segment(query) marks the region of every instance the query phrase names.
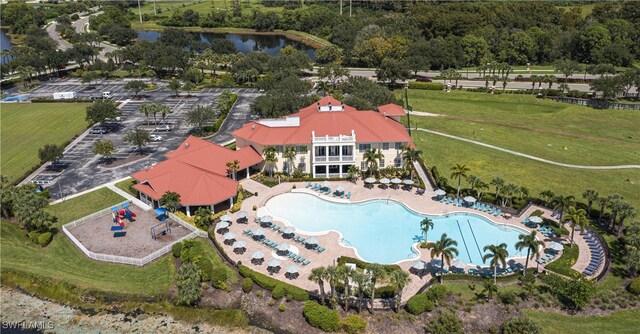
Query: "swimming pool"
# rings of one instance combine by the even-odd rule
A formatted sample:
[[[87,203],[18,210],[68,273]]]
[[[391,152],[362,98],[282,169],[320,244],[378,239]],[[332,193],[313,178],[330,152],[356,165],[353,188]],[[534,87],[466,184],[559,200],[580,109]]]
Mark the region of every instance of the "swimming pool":
[[[366,261],[384,264],[389,264],[411,259],[415,253],[411,247],[416,241],[416,236],[421,236],[420,223],[426,215],[419,214],[392,200],[374,200],[358,203],[347,204],[328,201],[311,194],[301,193],[285,193],[269,199],[265,206],[268,212],[275,218],[280,218],[294,226],[303,233],[318,234],[334,230],[342,234],[344,244],[355,248],[359,257]],[[483,217],[472,213],[457,213],[444,216],[427,216],[434,221],[434,228],[427,233],[429,241],[438,240],[443,233],[458,242],[459,259],[471,264],[484,265],[482,258],[484,245],[506,243],[511,257],[524,256],[515,249],[515,244],[523,230],[495,224]]]

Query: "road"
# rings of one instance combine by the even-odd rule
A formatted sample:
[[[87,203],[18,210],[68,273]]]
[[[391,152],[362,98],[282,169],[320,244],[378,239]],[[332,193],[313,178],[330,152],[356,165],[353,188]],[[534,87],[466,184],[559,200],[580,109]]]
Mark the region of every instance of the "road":
[[[351,75],[356,76],[362,76],[371,77],[375,76],[375,69],[349,68]],[[475,79],[482,78],[482,74],[474,71],[469,71],[469,72],[460,69],[459,73],[464,77],[471,79]],[[586,74],[586,76],[584,72],[580,73],[577,73],[569,77],[575,79],[595,79],[599,77],[598,75]],[[519,75],[525,78],[529,77],[533,74],[529,74],[528,71],[519,71],[517,72],[513,72],[509,74],[509,78],[514,79]],[[435,77],[440,75],[441,71],[418,71],[418,75],[430,77]],[[564,79],[564,74],[555,72],[552,70],[546,70],[542,72],[546,74],[536,74],[534,71],[534,75],[543,75],[547,74],[557,76],[555,77]]]
[[[73,45],[62,38],[56,30],[58,23],[54,21],[46,27],[46,31],[53,40],[56,41],[60,50],[65,50],[73,47]],[[102,14],[104,12],[100,11],[88,15],[82,16],[76,21],[72,23],[72,25],[77,33],[81,34],[85,32],[85,26],[89,27],[89,21],[90,17]],[[101,49],[98,58],[104,61],[107,61],[106,53],[112,52],[117,49],[117,47],[104,42],[99,44]],[[80,15],[87,13],[76,13]]]
[[[57,31],[56,29],[58,25],[57,21],[53,21],[46,27],[46,31],[49,35],[58,45],[58,49],[63,50],[64,50],[68,49],[72,47],[72,44],[64,40],[61,36]]]

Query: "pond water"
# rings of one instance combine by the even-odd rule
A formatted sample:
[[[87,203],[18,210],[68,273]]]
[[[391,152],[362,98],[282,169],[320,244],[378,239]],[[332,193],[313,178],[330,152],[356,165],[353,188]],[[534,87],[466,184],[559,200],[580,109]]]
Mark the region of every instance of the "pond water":
[[[261,51],[265,52],[271,56],[277,55],[284,46],[290,45],[306,53],[312,61],[315,60],[315,49],[300,42],[292,40],[280,35],[268,35],[246,34],[220,33],[198,32],[192,34],[200,41],[210,44],[212,39],[226,39],[233,42],[238,52],[245,54],[254,51]],[[148,40],[154,42],[159,38],[162,32],[156,31],[137,31],[139,40]]]
[[[0,50],[10,50],[12,46],[11,40],[7,34],[8,30],[4,29],[0,29]],[[7,57],[2,57],[2,63],[4,63],[8,62],[8,61]]]

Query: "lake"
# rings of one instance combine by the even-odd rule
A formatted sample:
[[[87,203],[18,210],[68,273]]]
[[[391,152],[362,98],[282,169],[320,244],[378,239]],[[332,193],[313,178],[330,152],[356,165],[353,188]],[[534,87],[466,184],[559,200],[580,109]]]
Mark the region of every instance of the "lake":
[[[4,51],[5,50],[10,50],[12,46],[11,40],[7,34],[8,30],[4,29],[0,29],[0,50]],[[2,57],[2,63],[4,63],[8,62],[8,58],[6,57]]]
[[[272,56],[276,56],[284,46],[290,45],[306,53],[312,61],[315,60],[315,49],[300,42],[289,39],[281,35],[238,34],[228,33],[197,32],[192,34],[200,41],[210,44],[212,39],[226,39],[233,42],[238,52],[245,54],[254,51],[262,51]],[[159,38],[162,32],[158,31],[137,31],[139,40],[146,40],[154,42]]]

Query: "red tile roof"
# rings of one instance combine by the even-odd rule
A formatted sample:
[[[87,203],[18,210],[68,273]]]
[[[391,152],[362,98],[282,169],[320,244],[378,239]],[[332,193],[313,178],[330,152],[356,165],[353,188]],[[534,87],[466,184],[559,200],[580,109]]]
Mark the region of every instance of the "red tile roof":
[[[168,159],[149,168],[136,173],[131,176],[140,182],[133,187],[158,201],[167,190],[180,194],[181,205],[207,205],[219,203],[236,195],[238,183],[227,176],[226,162],[235,160],[239,160],[240,170],[253,165],[262,161],[262,157],[249,146],[238,151],[230,150],[202,139],[191,136],[175,150],[165,155]]]
[[[402,106],[395,104],[390,103],[382,106],[379,106],[378,109],[379,112],[386,116],[403,116],[405,115],[405,111]]]
[[[281,145],[308,144],[312,142],[312,130],[316,136],[326,136],[350,135],[353,129],[356,134],[356,141],[360,143],[381,142],[407,142],[413,147],[413,142],[402,124],[379,113],[370,110],[360,111],[348,105],[341,106],[341,102],[332,97],[328,96],[313,104],[303,108],[297,113],[287,116],[300,118],[300,126],[271,127],[263,124],[259,121],[248,122],[241,128],[232,133],[237,138],[242,138],[263,145]],[[340,111],[318,111],[318,106],[325,107],[331,105]]]

